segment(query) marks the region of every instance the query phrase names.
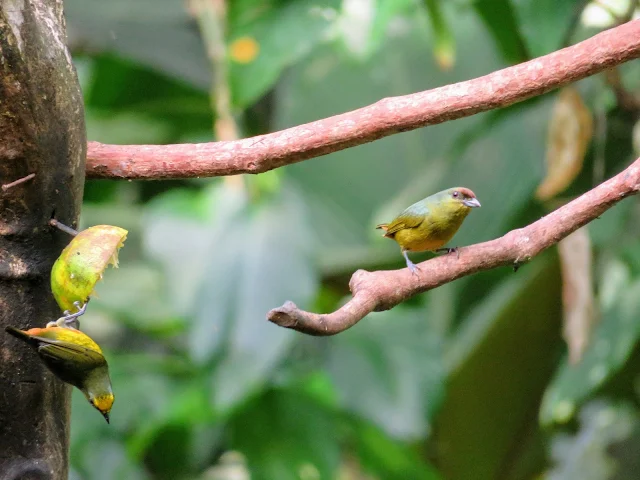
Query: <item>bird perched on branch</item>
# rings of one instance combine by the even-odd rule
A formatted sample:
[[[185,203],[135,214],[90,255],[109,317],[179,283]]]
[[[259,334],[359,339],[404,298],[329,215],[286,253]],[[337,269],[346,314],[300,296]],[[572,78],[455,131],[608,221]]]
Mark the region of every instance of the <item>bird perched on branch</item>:
[[[417,274],[418,268],[409,258],[407,252],[433,251],[439,253],[456,251],[457,247],[449,248],[441,248],[450,241],[460,227],[472,208],[481,206],[475,195],[469,188],[457,187],[445,190],[432,195],[408,207],[388,224],[380,224],[375,228],[384,230],[384,237],[394,239],[400,246],[408,268],[413,274]]]
[[[82,392],[93,407],[95,407],[104,417],[109,424],[109,415],[114,399],[106,360],[99,346],[88,336],[75,328],[56,326],[48,326],[44,328],[33,328],[25,331],[9,326],[5,331],[34,348],[44,363],[59,379],[76,387]]]

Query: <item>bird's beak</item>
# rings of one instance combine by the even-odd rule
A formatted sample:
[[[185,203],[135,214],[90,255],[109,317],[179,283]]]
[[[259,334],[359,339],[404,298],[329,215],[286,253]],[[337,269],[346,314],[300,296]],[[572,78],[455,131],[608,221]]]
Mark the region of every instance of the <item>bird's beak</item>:
[[[107,412],[102,412],[103,415],[105,419],[108,424],[110,423],[109,413]]]
[[[477,207],[481,207],[481,205],[477,198],[471,198],[469,199],[463,200],[463,204],[468,207],[473,208]]]

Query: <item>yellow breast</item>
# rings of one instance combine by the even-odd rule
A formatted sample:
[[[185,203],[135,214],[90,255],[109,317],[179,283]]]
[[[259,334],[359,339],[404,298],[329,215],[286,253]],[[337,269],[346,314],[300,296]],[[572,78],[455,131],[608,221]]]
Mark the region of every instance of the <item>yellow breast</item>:
[[[443,222],[433,221],[430,219],[426,220],[416,228],[404,229],[397,232],[394,237],[397,242],[404,250],[417,252],[424,251],[433,251],[443,247],[451,240],[460,227],[466,215],[460,215]]]

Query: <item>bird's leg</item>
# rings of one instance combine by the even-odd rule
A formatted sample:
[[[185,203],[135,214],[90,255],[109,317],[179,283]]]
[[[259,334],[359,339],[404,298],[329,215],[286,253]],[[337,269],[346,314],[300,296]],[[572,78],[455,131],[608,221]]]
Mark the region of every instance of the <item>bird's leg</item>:
[[[76,307],[78,311],[74,313],[70,313],[68,310],[63,312],[63,316],[54,322],[49,323],[54,323],[58,326],[65,327],[79,328],[79,322],[78,317],[82,316],[86,311],[89,302],[88,298],[84,304],[82,304],[78,301],[74,302],[74,306]]]
[[[435,250],[435,253],[443,253],[448,254],[453,253],[455,252],[458,259],[459,259],[460,255],[458,247],[449,247],[445,248],[440,248]]]
[[[407,266],[413,275],[418,275],[419,267],[412,262],[409,258],[406,250],[402,250],[402,253],[406,261]]]

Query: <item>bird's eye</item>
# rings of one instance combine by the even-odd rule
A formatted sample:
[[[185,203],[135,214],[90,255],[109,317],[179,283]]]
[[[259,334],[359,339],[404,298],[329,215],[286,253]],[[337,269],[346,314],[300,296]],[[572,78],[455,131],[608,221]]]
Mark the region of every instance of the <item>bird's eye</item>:
[[[454,191],[452,195],[455,199],[456,198],[459,196],[459,192],[458,191]]]

